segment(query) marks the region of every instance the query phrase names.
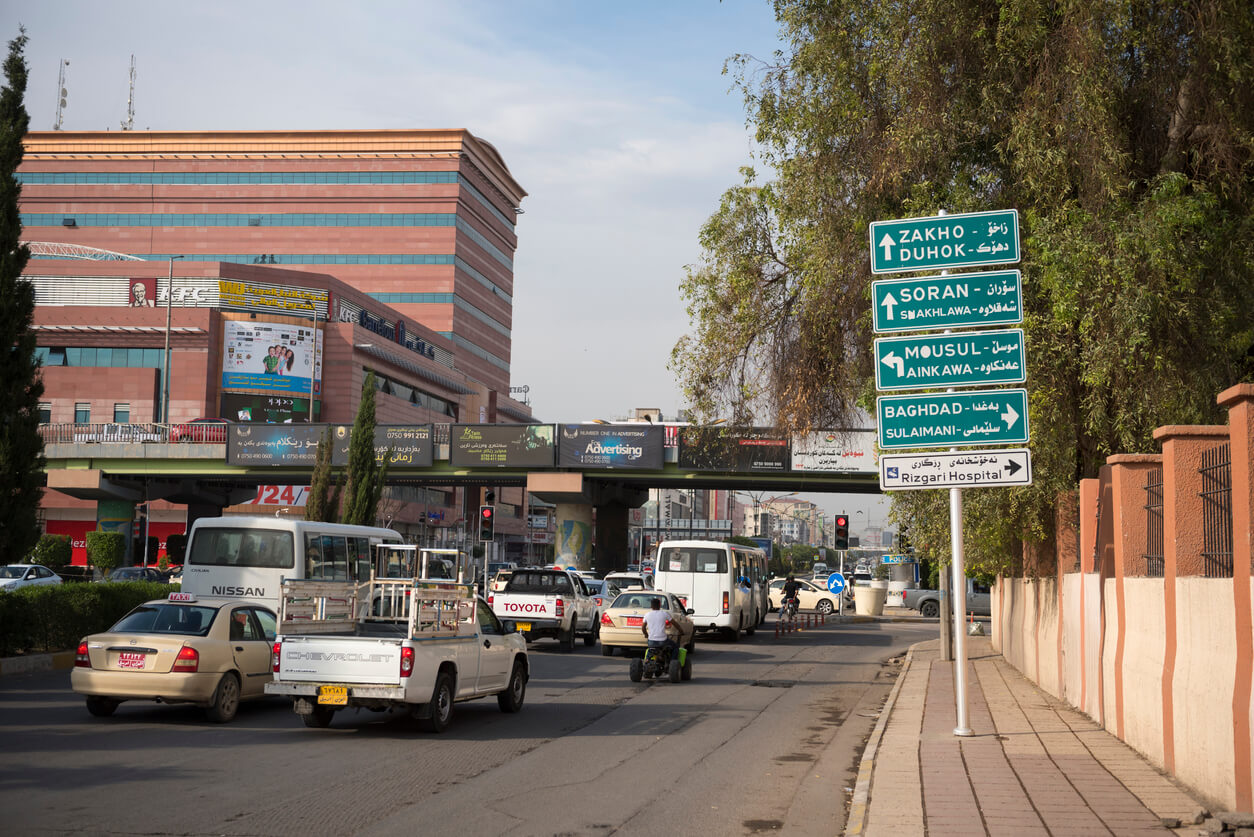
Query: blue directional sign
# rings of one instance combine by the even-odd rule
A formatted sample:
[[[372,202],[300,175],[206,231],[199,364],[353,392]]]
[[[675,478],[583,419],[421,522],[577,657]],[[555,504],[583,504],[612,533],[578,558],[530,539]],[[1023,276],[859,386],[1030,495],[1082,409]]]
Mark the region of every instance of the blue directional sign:
[[[931,330],[974,326],[1015,325],[1023,320],[1021,272],[1014,270],[943,276],[927,276],[879,280],[872,283],[874,331],[878,333]]]
[[[1020,259],[1018,215],[1016,210],[994,211],[872,222],[869,229],[872,273],[877,274],[974,266],[1017,263]]]
[[[918,335],[881,338],[874,340],[876,388],[883,391],[1016,383],[1027,381],[1023,331],[1019,328],[989,331],[971,331],[946,334]]]
[[[926,394],[883,396],[877,399],[877,412],[879,444],[882,449],[899,449],[978,446],[988,444],[1023,444],[1029,441],[1027,394],[1026,389],[1005,389]]]
[[[829,575],[827,579],[827,587],[830,592],[838,595],[845,589],[846,583],[845,577],[841,573],[837,572]]]

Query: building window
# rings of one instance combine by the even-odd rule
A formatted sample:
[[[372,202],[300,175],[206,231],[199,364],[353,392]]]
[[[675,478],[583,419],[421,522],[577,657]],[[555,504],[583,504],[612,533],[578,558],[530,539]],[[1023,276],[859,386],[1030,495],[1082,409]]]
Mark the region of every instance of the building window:
[[[40,424],[47,424],[51,422],[51,417],[52,407],[51,403],[39,403],[38,408],[38,420]]]
[[[114,403],[113,420],[114,423],[124,424],[129,422],[130,407],[128,403]]]
[[[75,404],[74,424],[86,424],[90,423],[90,403],[79,402]]]

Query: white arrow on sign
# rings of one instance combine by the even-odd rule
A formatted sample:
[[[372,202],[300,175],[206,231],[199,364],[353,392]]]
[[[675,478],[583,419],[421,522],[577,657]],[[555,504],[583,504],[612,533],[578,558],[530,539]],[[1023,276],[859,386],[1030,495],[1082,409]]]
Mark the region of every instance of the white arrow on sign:
[[[897,376],[903,376],[904,372],[904,358],[895,355],[895,351],[891,351],[881,359],[881,363],[895,369]]]
[[[887,308],[886,319],[889,320],[894,320],[894,307],[898,302],[890,291],[885,297],[881,304]]]
[[[1019,415],[1012,405],[1007,404],[1005,412],[1001,414],[1001,418],[1007,423],[1007,429],[1012,428],[1018,420]]]
[[[897,244],[890,234],[886,233],[877,245],[884,249],[884,257],[885,261],[891,260],[891,247]]]

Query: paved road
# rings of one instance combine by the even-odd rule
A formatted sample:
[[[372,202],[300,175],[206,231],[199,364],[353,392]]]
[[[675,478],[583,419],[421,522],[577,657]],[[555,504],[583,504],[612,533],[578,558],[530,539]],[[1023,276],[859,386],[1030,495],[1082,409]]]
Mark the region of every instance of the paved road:
[[[775,639],[769,629],[738,643],[698,639],[692,682],[632,684],[623,658],[603,658],[595,647],[561,655],[552,642],[532,646],[533,675],[522,714],[504,715],[491,700],[458,705],[451,730],[443,735],[422,734],[409,719],[373,713],[340,713],[330,730],[307,730],[284,702],[249,703],[230,726],[210,725],[197,708],[127,703],[110,719],[92,719],[69,689],[67,671],[9,677],[0,682],[0,806],[10,834],[226,834],[231,835],[390,834],[737,834],[783,829],[792,834],[840,834],[857,756],[891,683],[893,668],[880,665],[914,642],[935,636],[935,625],[875,623],[832,625]]]

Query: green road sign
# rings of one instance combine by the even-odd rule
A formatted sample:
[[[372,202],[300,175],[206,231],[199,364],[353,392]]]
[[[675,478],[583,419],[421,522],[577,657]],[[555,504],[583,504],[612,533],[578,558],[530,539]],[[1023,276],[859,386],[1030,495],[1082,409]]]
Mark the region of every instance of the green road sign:
[[[1007,389],[946,393],[884,396],[877,399],[877,411],[879,442],[882,449],[903,449],[974,446],[996,444],[1023,444],[1029,441],[1027,406],[1027,393],[1025,389]]]
[[[1021,323],[1023,318],[1020,270],[941,276],[928,276],[879,280],[872,283],[873,297],[874,331],[880,333],[919,331],[975,326],[1010,325]]]
[[[870,226],[871,266],[874,274],[1017,263],[1020,259],[1018,217],[1017,210],[1000,210],[995,211],[872,222]]]
[[[1005,329],[990,331],[971,331],[946,334],[920,335],[879,338],[874,341],[876,379],[877,389],[884,391],[1015,383],[1027,381],[1023,329]]]

